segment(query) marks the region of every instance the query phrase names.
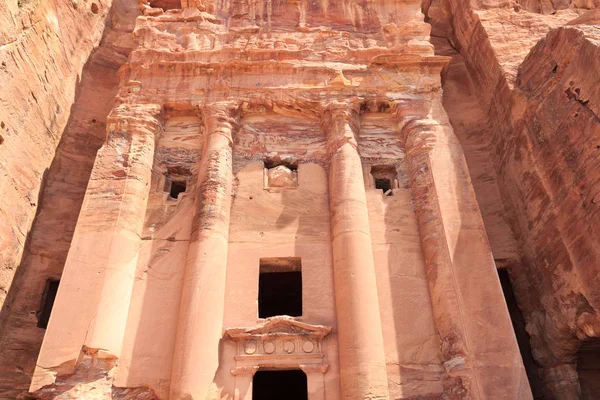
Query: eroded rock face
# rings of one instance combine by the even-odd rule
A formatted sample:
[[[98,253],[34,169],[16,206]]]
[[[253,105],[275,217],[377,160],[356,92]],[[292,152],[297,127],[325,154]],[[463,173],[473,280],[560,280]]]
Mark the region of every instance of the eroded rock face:
[[[576,368],[576,351],[582,344],[597,337],[596,326],[599,302],[597,272],[598,233],[595,208],[597,148],[594,143],[599,140],[598,96],[595,90],[597,74],[589,74],[599,63],[597,11],[593,2],[522,2],[518,6],[506,4],[469,4],[451,1],[434,2],[429,7],[434,32],[442,32],[447,39],[434,42],[439,54],[454,56],[446,78],[444,104],[466,154],[497,264],[508,268],[519,306],[523,312],[536,364],[529,365],[530,377],[536,395],[551,398],[578,398],[580,391]]]
[[[25,242],[39,204],[40,188],[70,115],[71,107],[80,83],[80,73],[90,54],[100,41],[111,4],[111,0],[77,1],[27,1],[8,0],[3,2],[0,12],[0,112],[0,195],[2,199],[2,212],[0,216],[0,306],[4,303],[23,252]]]
[[[12,100],[4,103],[0,113],[10,112],[9,107],[19,107],[19,93],[35,83],[40,71],[45,71],[48,79],[39,90],[39,103],[20,108],[11,115],[11,136],[0,148],[1,168],[6,166],[8,172],[21,171],[15,175],[8,174],[0,185],[8,185],[13,178],[22,180],[25,172],[43,177],[35,171],[44,171],[45,183],[41,195],[35,195],[36,206],[18,207],[11,196],[23,195],[25,186],[33,193],[40,182],[21,186],[23,182],[3,187],[9,190],[3,194],[2,209],[7,211],[12,206],[13,213],[1,214],[10,218],[17,217],[22,221],[11,225],[14,230],[34,217],[32,211],[39,210],[33,223],[22,261],[18,268],[17,247],[3,245],[1,265],[10,265],[8,272],[16,272],[9,296],[0,315],[0,397],[13,398],[28,387],[45,330],[37,326],[43,294],[48,280],[60,279],[83,198],[96,153],[106,137],[106,117],[113,106],[118,84],[117,70],[125,62],[133,44],[131,35],[138,10],[136,1],[117,1],[112,4],[96,2],[99,11],[96,15],[89,9],[92,3],[52,2],[43,4],[35,2],[23,4],[18,15],[52,15],[56,12],[66,14],[61,20],[60,36],[40,29],[54,18],[41,19],[35,27],[25,29],[15,42],[2,47],[0,54],[10,58],[5,74],[1,75],[3,92],[0,96],[7,95],[12,90]],[[35,110],[40,107],[54,107],[63,110],[43,122],[53,121],[52,134],[38,140],[40,114]],[[40,52],[39,59],[20,59],[16,54],[36,54]],[[87,55],[103,36],[103,40],[88,60]],[[76,26],[81,29],[80,34],[68,30]],[[30,214],[29,219],[18,217],[21,212]],[[42,40],[36,33],[47,39],[43,45],[35,41]],[[74,105],[73,100],[75,83],[78,92]],[[26,73],[24,68],[31,68],[39,72]],[[111,29],[103,30],[107,18]],[[20,152],[29,152],[37,155],[25,156]],[[19,125],[19,118],[24,118],[27,122]],[[25,118],[25,112],[33,115]]]
[[[301,368],[308,377],[309,392],[330,398],[498,397],[500,391],[518,399],[530,397],[497,280],[482,222],[461,151],[441,105],[440,72],[448,58],[435,56],[419,2],[376,1],[372,3],[347,2],[187,2],[182,10],[161,10],[168,2],[143,2],[134,32],[136,46],[122,70],[116,104],[107,121],[107,137],[95,160],[61,280],[61,285],[30,388],[36,397],[68,398],[81,394],[120,398],[155,395],[160,398],[216,398],[246,395],[254,372],[268,365]],[[302,272],[302,322],[281,324],[256,321],[256,282],[266,264],[275,269],[297,264]],[[252,342],[238,346],[223,336],[223,328],[252,332]],[[98,349],[90,355],[117,363],[90,372],[81,349]],[[288,160],[297,170],[281,166],[264,169],[275,160]],[[291,339],[290,327],[306,333]]]
[[[577,350],[600,334],[598,259],[597,183],[599,122],[598,75],[588,72],[600,70],[598,16],[594,0],[428,1],[251,1],[141,0],[139,5],[127,0],[114,0],[105,37],[82,71],[79,96],[68,114],[75,88],[68,77],[79,71],[100,37],[110,4],[105,2],[56,2],[43,8],[27,2],[0,12],[0,42],[12,57],[1,64],[12,98],[0,112],[0,164],[10,179],[0,182],[7,207],[0,220],[0,245],[8,283],[23,250],[44,168],[50,168],[27,250],[0,319],[0,397],[24,396],[29,384],[34,397],[46,399],[175,399],[247,397],[253,373],[265,366],[299,367],[308,377],[309,392],[332,398],[531,398],[494,268],[506,268],[525,322],[516,333],[532,350],[524,355],[534,395],[567,399],[595,395],[589,383],[578,384]],[[257,319],[260,274],[302,270],[302,322]],[[35,324],[45,281],[61,278],[61,288],[36,366],[44,331]],[[28,68],[37,79],[26,89],[24,76],[9,71]],[[442,98],[439,74],[446,63]],[[588,366],[584,374],[593,382],[595,370]],[[295,169],[272,162],[287,159]],[[65,30],[63,20],[78,28]]]

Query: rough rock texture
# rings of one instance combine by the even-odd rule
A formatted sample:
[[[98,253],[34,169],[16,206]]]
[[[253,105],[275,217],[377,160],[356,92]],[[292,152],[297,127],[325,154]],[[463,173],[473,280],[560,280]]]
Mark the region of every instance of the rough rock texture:
[[[440,72],[449,59],[435,56],[419,1],[378,0],[365,3],[355,1],[190,3],[182,10],[171,9],[171,2],[140,2],[143,15],[135,21],[135,48],[122,70],[116,101],[106,123],[107,136],[89,171],[91,158],[83,157],[81,174],[73,180],[73,190],[91,174],[71,242],[71,224],[61,242],[70,247],[67,258],[63,249],[33,255],[24,265],[23,282],[50,270],[63,275],[30,389],[39,398],[114,397],[205,398],[246,397],[256,369],[277,365],[304,370],[312,398],[500,398],[531,398],[462,151],[442,107]],[[263,345],[231,343],[222,333],[232,327],[268,326],[274,338],[287,338],[286,327],[256,319],[257,280],[265,257],[281,260],[274,265],[289,265],[289,258],[301,260],[303,313],[293,331],[309,342],[281,341]],[[33,327],[33,316],[25,316],[36,291],[29,286],[17,292],[5,340],[16,355],[18,342],[34,349],[37,339],[24,340],[22,326]],[[60,217],[68,224],[79,204],[75,195],[64,215],[49,208],[41,217],[30,242],[46,249],[52,227]],[[66,159],[57,158],[57,177],[71,172],[66,154],[80,154],[76,128],[62,147]],[[51,180],[47,205],[60,203],[61,184]],[[28,378],[29,358],[19,367]],[[332,333],[318,340],[314,335],[321,330]],[[99,143],[94,140],[85,150],[93,151]]]
[[[13,398],[28,387],[44,333],[43,329],[37,327],[36,315],[40,308],[41,295],[48,279],[60,279],[96,152],[106,137],[106,117],[113,106],[118,84],[117,70],[125,62],[133,44],[131,34],[138,11],[136,1],[115,1],[108,16],[108,4],[101,20],[97,18],[98,39],[104,25],[104,18],[108,18],[109,24],[102,41],[83,68],[85,57],[77,52],[78,61],[64,59],[64,72],[76,73],[76,65],[82,66],[81,76],[77,80],[77,95],[72,108],[71,79],[58,76],[60,64],[49,63],[48,69],[59,87],[53,88],[46,81],[45,100],[65,109],[64,116],[56,113],[56,120],[67,122],[63,132],[57,122],[54,134],[34,143],[36,131],[35,120],[43,116],[31,116],[21,139],[25,144],[19,146],[16,136],[0,146],[0,154],[22,151],[34,152],[35,156],[20,156],[19,162],[27,160],[37,163],[45,169],[45,186],[39,197],[38,210],[23,258],[0,317],[0,398]],[[71,46],[79,52],[92,46],[87,33],[84,47],[74,32],[68,36],[48,36],[53,40],[63,38],[65,43],[56,46],[64,51]],[[22,166],[23,171],[36,172],[34,167],[16,163],[17,159],[2,156],[3,166]],[[42,151],[53,152],[60,138],[52,164],[44,164]],[[80,8],[71,10],[78,17],[90,20],[89,11],[81,12]],[[13,192],[4,194],[2,208],[9,203]],[[15,79],[5,81],[10,85],[22,85],[22,81]],[[1,49],[11,55],[11,48],[20,41]],[[18,260],[2,259],[11,263],[13,273]],[[31,60],[21,67],[38,68]],[[33,31],[25,31],[27,40],[33,40]],[[35,107],[29,106],[25,109],[37,115]],[[52,8],[36,7],[47,13],[52,12]],[[17,121],[15,113],[11,119],[17,128]],[[6,215],[16,215],[20,208],[14,207],[15,213]],[[16,65],[12,74],[17,78]],[[40,45],[41,49],[54,47]],[[17,248],[3,247],[5,251]],[[48,53],[47,57],[60,57]],[[3,179],[1,185],[11,181]],[[9,109],[2,107],[0,113]],[[10,102],[11,107],[19,104]],[[29,79],[30,85],[36,81]]]
[[[498,267],[508,267],[518,304],[524,315],[535,361],[528,369],[536,397],[569,399],[578,397],[580,392],[576,369],[576,353],[581,344],[598,337],[599,288],[598,275],[598,214],[596,210],[598,148],[596,144],[600,137],[598,74],[592,73],[600,63],[597,20],[598,10],[586,10],[596,5],[592,2],[534,2],[477,4],[448,0],[424,4],[434,30],[437,54],[454,56],[445,80],[444,104],[454,128],[463,145]]]
[[[0,307],[4,302],[23,252],[24,246],[38,207],[42,181],[46,176],[62,134],[71,114],[71,106],[81,83],[81,72],[90,54],[100,41],[111,4],[111,0],[53,0],[47,1],[23,0],[3,0],[0,4],[0,130],[0,196],[2,200],[0,211]]]
[[[29,382],[34,398],[163,399],[248,398],[253,374],[260,368],[299,368],[306,373],[310,399],[366,398],[531,399],[494,267],[508,270],[510,277],[502,288],[515,291],[516,303],[506,296],[534,397],[552,399],[597,398],[600,280],[598,273],[600,188],[597,176],[600,146],[600,75],[600,38],[598,0],[479,0],[267,1],[183,1],[141,0],[138,8],[132,0],[114,0],[105,37],[82,71],[78,95],[70,113],[64,112],[74,99],[72,80],[101,34],[109,2],[59,2],[43,7],[27,2],[0,10],[0,55],[9,90],[0,95],[0,155],[2,207],[0,241],[7,282],[12,280],[35,209],[42,172],[53,159],[26,249],[0,318],[0,398],[23,397]],[[257,319],[258,278],[266,262],[272,268],[302,270],[302,316],[288,321]],[[39,358],[35,365],[44,332],[35,325],[45,281],[60,278],[60,289]]]

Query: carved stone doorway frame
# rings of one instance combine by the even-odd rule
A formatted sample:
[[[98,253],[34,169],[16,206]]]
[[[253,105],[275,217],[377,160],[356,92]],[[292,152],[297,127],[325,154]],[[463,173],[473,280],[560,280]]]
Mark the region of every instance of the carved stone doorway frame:
[[[249,328],[230,328],[225,330],[225,338],[234,341],[236,345],[236,367],[230,371],[235,377],[235,400],[252,400],[252,383],[254,375],[258,370],[301,370],[307,375],[308,400],[325,400],[325,394],[324,375],[330,366],[324,362],[323,343],[323,338],[331,332],[331,327],[303,323],[286,316],[278,316],[267,319],[263,324]],[[245,395],[241,397],[239,388],[248,388]]]

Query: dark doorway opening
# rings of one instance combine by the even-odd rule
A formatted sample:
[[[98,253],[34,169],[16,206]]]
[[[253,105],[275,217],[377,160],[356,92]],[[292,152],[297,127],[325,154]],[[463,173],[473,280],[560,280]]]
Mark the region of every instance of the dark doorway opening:
[[[185,179],[180,181],[171,181],[171,184],[169,192],[169,199],[175,200],[179,198],[179,194],[186,192],[186,183]]]
[[[376,189],[380,189],[381,190],[385,193],[392,189],[392,185],[390,179],[384,178],[375,178],[375,185]]]
[[[535,399],[542,399],[543,395],[542,391],[543,385],[541,380],[538,375],[539,366],[534,359],[530,344],[530,337],[526,330],[526,324],[522,313],[518,306],[514,292],[507,269],[497,269],[498,273],[504,295],[519,348],[523,361],[533,395]]]
[[[42,297],[41,304],[40,308],[37,314],[38,316],[38,320],[37,327],[45,329],[47,328],[49,320],[59,285],[59,280],[47,280],[45,288]]]
[[[259,318],[266,318],[281,315],[286,315],[295,317],[302,315],[302,285],[301,262],[299,257],[286,257],[284,258],[261,258],[260,263],[258,309]]]
[[[376,165],[371,167],[371,173],[373,180],[375,188],[381,190],[385,196],[393,196],[393,189],[397,187],[395,184],[397,180],[397,173],[394,166],[379,165],[381,166]]]
[[[253,379],[252,396],[253,400],[308,400],[307,379],[305,373],[300,370],[278,370],[276,371],[257,371]]]
[[[583,342],[577,353],[577,369],[582,396],[581,397],[582,400],[593,400],[600,399],[600,340],[595,339]]]

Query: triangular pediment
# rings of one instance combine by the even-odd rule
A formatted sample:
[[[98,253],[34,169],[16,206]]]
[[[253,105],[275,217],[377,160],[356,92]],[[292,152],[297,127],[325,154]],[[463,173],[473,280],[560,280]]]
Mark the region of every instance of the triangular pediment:
[[[242,328],[227,328],[225,334],[234,339],[241,338],[268,336],[288,335],[293,336],[308,336],[321,339],[331,332],[332,328],[325,326],[308,324],[287,316],[276,316],[268,319],[261,324],[252,327]]]

